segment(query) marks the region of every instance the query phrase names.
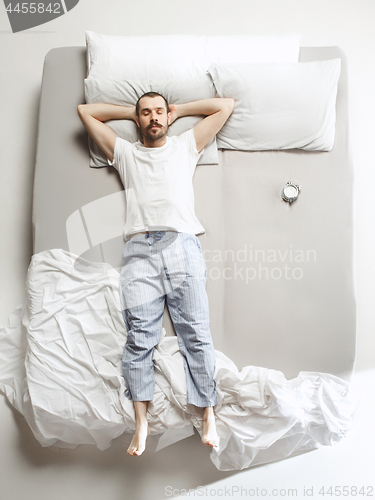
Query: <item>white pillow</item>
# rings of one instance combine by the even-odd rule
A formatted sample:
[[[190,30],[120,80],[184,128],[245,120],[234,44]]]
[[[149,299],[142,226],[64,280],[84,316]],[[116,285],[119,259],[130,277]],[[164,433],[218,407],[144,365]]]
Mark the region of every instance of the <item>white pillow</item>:
[[[92,78],[85,78],[85,97],[87,103],[96,103],[100,102],[128,106],[134,106],[140,96],[149,91],[154,91],[163,95],[170,104],[179,104],[191,101],[215,97],[216,91],[210,76],[207,74],[193,78],[186,78],[182,80],[142,81],[120,81]],[[133,120],[110,120],[105,123],[120,137],[135,143],[139,138],[138,133],[139,129]],[[185,116],[177,119],[168,129],[168,135],[178,135],[193,127],[201,120],[203,116]],[[108,166],[106,155],[101,150],[89,136],[90,166],[95,167]],[[199,159],[198,164],[218,164],[218,153],[215,136],[205,147],[203,155]]]
[[[87,76],[119,80],[133,80],[166,79],[200,76],[206,72],[211,64],[217,62],[297,62],[299,54],[300,35],[260,36],[211,36],[185,35],[129,36],[102,35],[91,31],[86,31],[87,57]]]
[[[103,35],[90,31],[86,31],[87,59],[87,76],[92,77],[98,77],[119,80],[148,80],[157,78],[166,79],[185,77],[193,77],[204,74],[210,64],[203,49],[205,40],[202,36],[182,35],[136,36],[123,36]]]
[[[298,62],[300,47],[300,35],[263,36],[261,35],[254,36],[240,35],[229,35],[225,36],[209,36],[205,37],[206,43],[206,50],[211,64],[234,63],[249,63],[272,62]]]
[[[254,150],[275,150],[296,148],[311,151],[329,151],[333,148],[335,133],[336,115],[335,111],[337,88],[341,67],[341,58],[332,60],[285,64],[228,64],[212,66],[209,71],[220,97],[231,97],[235,99],[235,106],[231,116],[217,135],[217,145],[219,149]]]

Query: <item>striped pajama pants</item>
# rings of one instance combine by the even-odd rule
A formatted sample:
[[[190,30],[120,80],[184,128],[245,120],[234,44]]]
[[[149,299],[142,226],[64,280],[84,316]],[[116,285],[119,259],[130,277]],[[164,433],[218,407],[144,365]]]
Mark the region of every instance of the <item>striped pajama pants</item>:
[[[122,312],[127,332],[127,339],[122,358],[123,372],[127,388],[124,396],[134,401],[152,401],[155,383],[153,361],[153,349],[160,340],[164,307],[166,302],[173,323],[184,362],[187,390],[187,403],[202,407],[214,406],[218,403],[214,378],[215,364],[215,354],[209,324],[209,310],[208,299],[205,287],[207,272],[199,239],[193,234],[170,231],[151,231],[146,234],[137,234],[126,242],[122,257],[122,266],[120,276],[120,295]]]

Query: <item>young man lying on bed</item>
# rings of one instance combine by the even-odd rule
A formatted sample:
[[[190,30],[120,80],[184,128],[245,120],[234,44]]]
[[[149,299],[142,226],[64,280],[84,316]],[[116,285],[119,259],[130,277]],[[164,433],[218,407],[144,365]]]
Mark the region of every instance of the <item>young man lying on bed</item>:
[[[145,448],[146,439],[150,432],[146,416],[148,401],[152,401],[154,388],[153,349],[160,339],[165,299],[175,328],[183,358],[187,385],[187,403],[203,409],[202,430],[202,443],[214,447],[219,444],[214,412],[217,399],[214,377],[215,365],[214,349],[209,326],[208,298],[206,292],[206,269],[199,240],[196,235],[205,232],[194,212],[193,173],[204,148],[223,126],[233,110],[234,100],[230,98],[211,98],[179,105],[169,105],[163,96],[153,92],[142,95],[135,108],[102,103],[78,105],[78,114],[91,137],[108,157],[108,163],[118,169],[126,194],[127,211],[124,231],[125,243],[120,280],[120,293],[123,315],[128,334],[122,360],[124,376],[127,388],[125,396],[133,401],[137,427],[127,453],[131,455],[141,455]],[[135,121],[140,130],[142,139],[133,144],[119,137],[103,122],[111,119],[127,119]],[[195,127],[177,136],[167,136],[168,127],[175,119],[189,115],[205,115]]]

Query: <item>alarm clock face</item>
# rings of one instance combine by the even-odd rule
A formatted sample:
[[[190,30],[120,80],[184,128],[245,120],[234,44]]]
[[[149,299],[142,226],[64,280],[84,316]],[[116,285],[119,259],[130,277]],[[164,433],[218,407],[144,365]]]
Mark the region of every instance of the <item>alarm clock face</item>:
[[[292,185],[287,185],[289,186],[284,187],[284,194],[287,198],[292,199],[297,197],[298,193],[298,191],[296,187]]]

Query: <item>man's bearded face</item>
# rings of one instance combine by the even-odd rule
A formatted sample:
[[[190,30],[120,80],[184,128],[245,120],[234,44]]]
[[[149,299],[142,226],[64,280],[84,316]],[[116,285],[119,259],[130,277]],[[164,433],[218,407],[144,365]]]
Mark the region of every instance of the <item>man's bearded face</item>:
[[[141,99],[139,103],[139,111],[138,122],[142,136],[149,142],[154,142],[160,139],[166,135],[169,127],[169,115],[168,115],[164,99],[160,96],[152,97],[147,96]]]

